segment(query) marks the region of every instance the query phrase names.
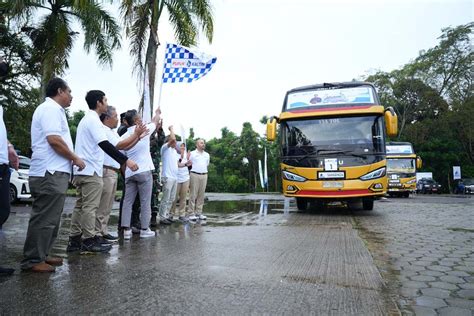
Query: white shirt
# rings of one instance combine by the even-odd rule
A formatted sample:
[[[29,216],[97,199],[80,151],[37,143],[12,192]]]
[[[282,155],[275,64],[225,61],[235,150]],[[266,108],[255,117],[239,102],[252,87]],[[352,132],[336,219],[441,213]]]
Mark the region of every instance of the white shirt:
[[[179,183],[183,183],[189,180],[190,176],[189,174],[189,170],[187,166],[183,166],[185,167],[179,167],[178,169],[178,173],[177,182]],[[181,163],[185,163],[188,161],[186,152],[185,152],[181,161]],[[178,153],[178,159],[182,158],[181,157],[180,153],[179,155]]]
[[[112,129],[104,125],[104,127],[108,141],[114,146],[116,146],[120,141],[120,136]],[[120,169],[120,164],[115,160],[108,155],[108,154],[104,153],[104,161],[103,165],[111,167],[116,169]]]
[[[9,163],[8,156],[8,148],[7,133],[3,118],[3,108],[4,107],[0,106],[0,164],[7,164]]]
[[[192,150],[189,161],[190,159],[192,162],[192,167],[191,172],[203,173],[207,173],[208,171],[207,167],[208,167],[210,161],[210,157],[208,153],[204,151],[200,152],[197,149],[193,151]]]
[[[56,135],[61,137],[71,151],[73,151],[73,145],[67,120],[64,108],[51,98],[47,97],[44,102],[37,107],[33,114],[31,128],[31,138],[32,152],[31,163],[29,171],[29,176],[45,177],[46,171],[52,174],[56,171],[62,172],[71,173],[71,161],[57,153],[47,141],[47,136]]]
[[[108,140],[105,130],[97,112],[92,110],[90,110],[81,120],[77,128],[75,151],[78,156],[84,160],[86,167],[82,170],[80,172],[76,166],[73,173],[76,175],[93,176],[95,172],[98,176],[102,177],[103,169],[103,165],[105,153],[98,145],[101,142]]]
[[[146,136],[139,141],[135,146],[125,152],[128,158],[136,162],[139,168],[137,171],[133,171],[126,167],[125,178],[128,178],[136,174],[152,170],[156,170],[155,169],[151,156],[150,151],[150,137]],[[133,126],[128,128],[127,132],[121,136],[121,139],[124,139],[130,136],[135,131],[135,126]],[[152,133],[156,128],[155,123],[150,123],[145,126]]]
[[[175,147],[168,147],[168,143],[166,143],[161,147],[162,169],[162,177],[166,178],[177,179],[178,177],[178,161],[180,157]]]

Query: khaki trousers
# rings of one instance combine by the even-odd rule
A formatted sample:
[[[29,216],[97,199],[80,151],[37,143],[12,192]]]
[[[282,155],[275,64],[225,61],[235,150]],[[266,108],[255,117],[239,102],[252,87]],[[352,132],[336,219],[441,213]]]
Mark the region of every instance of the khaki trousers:
[[[117,186],[118,177],[116,171],[104,167],[103,171],[103,175],[102,179],[103,183],[103,187],[101,196],[99,206],[97,210],[95,226],[96,232],[103,236],[108,234],[108,223],[113,205],[115,197]]]
[[[187,181],[182,183],[178,183],[177,185],[176,196],[170,211],[170,214],[173,216],[183,217],[186,216],[186,202],[187,194],[189,189],[189,185],[190,181],[189,180]],[[177,202],[178,206],[176,207]]]
[[[44,177],[37,177],[33,176],[29,177],[29,183],[30,189],[33,199],[31,215],[28,226],[27,235],[23,249],[24,259],[21,264],[22,269],[28,269],[38,263],[43,262],[50,253],[59,231],[61,215],[63,210],[70,174],[57,171],[53,174],[46,172]]]
[[[94,237],[97,233],[95,229],[96,214],[99,207],[103,184],[102,178],[95,173],[93,176],[87,176],[79,175],[74,177],[73,183],[76,187],[78,195],[75,207],[72,213],[70,235],[73,236],[77,236],[82,234],[83,239]]]
[[[204,203],[204,199],[205,191],[207,184],[207,174],[202,175],[191,172],[190,175],[190,195],[188,213],[190,214],[194,214],[198,215],[202,214],[202,211]]]

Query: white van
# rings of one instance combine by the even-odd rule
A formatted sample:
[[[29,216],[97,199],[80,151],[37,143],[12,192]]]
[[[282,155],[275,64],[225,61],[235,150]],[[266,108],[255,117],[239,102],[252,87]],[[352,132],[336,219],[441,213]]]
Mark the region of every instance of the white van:
[[[11,173],[10,180],[10,202],[13,203],[17,202],[18,200],[31,198],[28,180],[29,176],[30,158],[23,156],[19,156],[20,162],[18,171],[10,168]]]

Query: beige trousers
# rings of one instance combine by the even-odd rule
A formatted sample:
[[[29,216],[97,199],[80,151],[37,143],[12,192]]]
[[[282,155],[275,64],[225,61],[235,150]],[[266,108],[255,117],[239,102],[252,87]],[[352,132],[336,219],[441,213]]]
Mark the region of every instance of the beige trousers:
[[[101,194],[102,192],[103,182],[101,177],[94,173],[94,176],[85,176],[79,175],[74,177],[73,183],[76,187],[78,195],[71,219],[71,225],[70,236],[76,236],[82,234],[83,239],[95,237],[96,233],[95,229],[96,213],[100,203]]]
[[[205,191],[207,184],[207,174],[202,175],[191,172],[190,175],[190,195],[188,211],[189,214],[195,214],[197,215],[202,214],[202,211],[204,203],[204,199]]]
[[[187,215],[186,212],[186,201],[187,195],[189,188],[190,181],[189,180],[187,181],[182,183],[178,183],[177,185],[176,196],[170,211],[170,214],[173,216],[183,217]]]
[[[108,223],[110,215],[113,205],[115,197],[117,186],[117,172],[111,169],[103,168],[103,175],[102,179],[103,183],[103,187],[99,206],[97,210],[95,226],[98,233],[103,236],[108,234]]]

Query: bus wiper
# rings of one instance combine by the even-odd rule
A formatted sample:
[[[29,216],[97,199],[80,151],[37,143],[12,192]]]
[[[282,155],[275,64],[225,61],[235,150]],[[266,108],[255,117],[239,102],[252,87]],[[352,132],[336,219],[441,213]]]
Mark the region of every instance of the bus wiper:
[[[318,153],[322,152],[325,154],[323,155],[338,154],[343,154],[361,158],[367,159],[367,156],[361,155],[348,150],[337,150],[325,149],[321,149],[316,152]]]

